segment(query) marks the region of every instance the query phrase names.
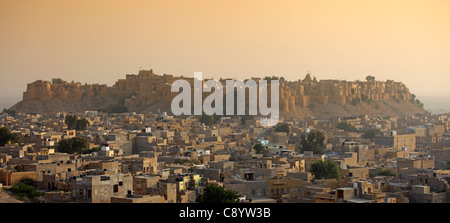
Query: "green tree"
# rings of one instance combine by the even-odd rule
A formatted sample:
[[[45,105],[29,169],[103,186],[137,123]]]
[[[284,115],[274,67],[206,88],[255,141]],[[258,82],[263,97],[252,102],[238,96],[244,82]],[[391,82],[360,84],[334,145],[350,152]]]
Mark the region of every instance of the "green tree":
[[[323,132],[319,131],[311,131],[309,134],[301,136],[301,148],[303,152],[306,151],[313,151],[313,153],[318,154],[323,154],[325,151],[325,136]]]
[[[212,115],[207,115],[204,113],[203,113],[199,120],[201,123],[209,126],[213,124],[214,123],[213,120],[214,120]]]
[[[0,130],[0,146],[3,146],[8,143],[19,143],[20,141],[19,135],[15,133],[12,133],[10,129],[6,127],[1,127]]]
[[[279,124],[275,127],[275,131],[278,132],[286,132],[289,136],[289,134],[291,130],[291,129],[290,125],[286,123],[281,123],[283,124]]]
[[[19,182],[13,185],[9,190],[10,191],[20,200],[29,200],[34,198],[35,197],[43,196],[43,193],[37,192],[35,185],[36,184],[34,180],[30,178],[22,178]]]
[[[85,118],[83,118],[76,121],[76,130],[79,131],[86,130],[89,125],[89,121]]]
[[[68,127],[71,130],[75,130],[79,131],[86,130],[89,125],[89,121],[88,120],[84,118],[80,119],[75,115],[67,115],[65,118],[65,123]]]
[[[280,78],[276,76],[271,76],[273,77],[267,76],[263,78],[265,79],[264,80],[268,81],[275,80],[279,80]]]
[[[79,153],[82,153],[82,151],[88,149],[89,145],[88,141],[86,139],[79,137],[73,137],[72,139],[71,137],[72,145],[72,149]]]
[[[253,147],[253,148],[257,154],[261,154],[265,152],[266,151],[266,147],[262,144],[260,143],[256,143]]]
[[[52,84],[65,84],[68,83],[60,78],[52,78]]]
[[[65,118],[65,123],[71,131],[72,130],[76,128],[76,124],[78,119],[76,115],[67,115]]]
[[[92,149],[82,150],[82,154],[91,154],[91,153],[100,151],[102,149],[99,147],[93,147]]]
[[[85,153],[85,150],[88,150],[89,144],[87,140],[83,138],[79,137],[73,137],[75,138],[65,139],[60,141],[57,146],[57,151],[63,153],[73,154],[76,153],[80,154]]]
[[[382,132],[378,129],[369,129],[367,130],[363,133],[362,138],[367,139],[371,139],[373,140],[377,135],[381,133]]]
[[[390,169],[382,169],[376,174],[379,176],[396,176],[396,172],[394,170]]]
[[[343,121],[344,122],[339,122],[336,127],[337,129],[341,129],[341,130],[354,132],[358,130],[350,123]]]
[[[369,75],[366,77],[366,81],[375,81],[376,78],[373,76]]]
[[[230,190],[224,188],[224,187],[216,185],[217,184],[210,184],[205,188],[204,193],[196,198],[196,202],[201,203],[217,204],[220,203],[239,203],[239,195],[237,192]]]
[[[59,141],[57,147],[57,151],[63,153],[67,153],[71,154],[75,152],[74,151],[72,148],[72,140],[70,139],[64,139]]]
[[[204,124],[210,126],[218,122],[222,116],[216,115],[217,114],[207,115],[207,114],[203,112],[201,117],[200,117],[199,121]]]
[[[341,170],[336,162],[335,162],[331,160],[327,160],[323,161],[323,159],[311,164],[311,172],[314,176],[315,179],[335,179],[340,180],[341,178]]]

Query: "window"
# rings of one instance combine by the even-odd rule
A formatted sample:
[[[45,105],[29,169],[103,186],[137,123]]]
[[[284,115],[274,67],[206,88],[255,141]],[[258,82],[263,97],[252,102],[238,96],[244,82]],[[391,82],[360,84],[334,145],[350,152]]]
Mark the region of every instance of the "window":
[[[119,186],[123,186],[123,182],[121,180],[119,183]]]
[[[113,186],[113,192],[116,193],[118,192],[118,185],[117,184]]]
[[[252,191],[252,195],[255,196],[256,194],[256,192],[254,188]]]
[[[87,198],[90,199],[92,198],[92,190],[87,190]]]

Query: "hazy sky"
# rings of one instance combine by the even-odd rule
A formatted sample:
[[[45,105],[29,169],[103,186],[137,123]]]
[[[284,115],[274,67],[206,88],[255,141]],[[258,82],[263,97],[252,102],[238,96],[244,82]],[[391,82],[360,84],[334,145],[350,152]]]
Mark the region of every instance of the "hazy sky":
[[[38,79],[49,80],[55,77],[86,83],[104,83],[110,85],[127,74],[137,73],[140,67],[147,69],[151,67],[157,73],[190,76],[196,71],[202,71],[204,77],[213,78],[219,77],[248,78],[254,76],[278,75],[290,80],[303,79],[308,70],[319,79],[333,79],[362,80],[368,75],[373,75],[379,80],[391,79],[404,82],[415,95],[450,94],[450,0],[442,0],[262,0],[105,0],[0,0],[0,74],[2,78],[0,86],[0,101],[19,101],[27,84]]]

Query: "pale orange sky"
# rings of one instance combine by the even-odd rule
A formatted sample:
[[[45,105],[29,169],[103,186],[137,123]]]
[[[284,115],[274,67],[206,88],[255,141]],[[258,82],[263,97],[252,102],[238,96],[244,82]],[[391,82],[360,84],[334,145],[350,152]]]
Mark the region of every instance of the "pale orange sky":
[[[290,80],[303,79],[308,70],[319,79],[333,79],[362,80],[368,75],[373,75],[379,80],[391,79],[404,82],[416,96],[445,94],[450,96],[450,0],[281,0],[276,1],[260,0],[159,0],[0,0],[0,74],[3,80],[0,85],[0,101],[11,100],[15,102],[20,101],[27,84],[37,79],[50,80],[55,77],[87,83],[104,83],[110,86],[119,78],[124,78],[126,74],[137,73],[140,66],[147,70],[151,66],[156,73],[190,76],[196,71],[202,71],[204,78],[228,77],[244,79],[254,76],[278,75]]]

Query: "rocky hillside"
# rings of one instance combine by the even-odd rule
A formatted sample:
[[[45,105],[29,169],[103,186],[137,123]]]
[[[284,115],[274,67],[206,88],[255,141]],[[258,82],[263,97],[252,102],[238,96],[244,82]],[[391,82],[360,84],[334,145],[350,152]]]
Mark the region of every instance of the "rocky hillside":
[[[397,101],[390,99],[374,104],[361,103],[355,106],[350,104],[351,105],[343,105],[329,104],[325,105],[317,104],[312,104],[307,108],[299,108],[296,112],[292,112],[285,114],[284,118],[310,117],[323,118],[344,117],[366,115],[370,117],[401,117],[414,115],[419,113],[422,114],[426,112],[425,110],[421,108],[418,104],[407,101]]]
[[[359,81],[323,80],[319,81],[308,74],[303,80],[291,81],[285,81],[282,77],[280,80],[280,92],[279,102],[281,115],[286,118],[295,118],[300,119],[306,116],[311,117],[323,118],[362,115],[396,117],[426,112],[421,104],[403,83],[390,80],[383,82],[372,79],[364,82]],[[182,79],[189,81],[193,87],[193,78],[177,77],[170,75],[155,75],[152,70],[142,70],[136,75],[126,75],[125,79],[118,80],[113,86],[94,84],[71,83],[60,80],[45,81],[39,80],[27,85],[27,89],[23,96],[23,100],[11,107],[18,112],[79,112],[89,110],[98,110],[112,112],[124,112],[128,111],[145,112],[150,111],[154,112],[163,111],[170,113],[170,105],[172,100],[178,93],[171,92],[171,84],[176,80]],[[279,79],[274,77],[264,79]],[[261,80],[255,77],[255,81]]]

